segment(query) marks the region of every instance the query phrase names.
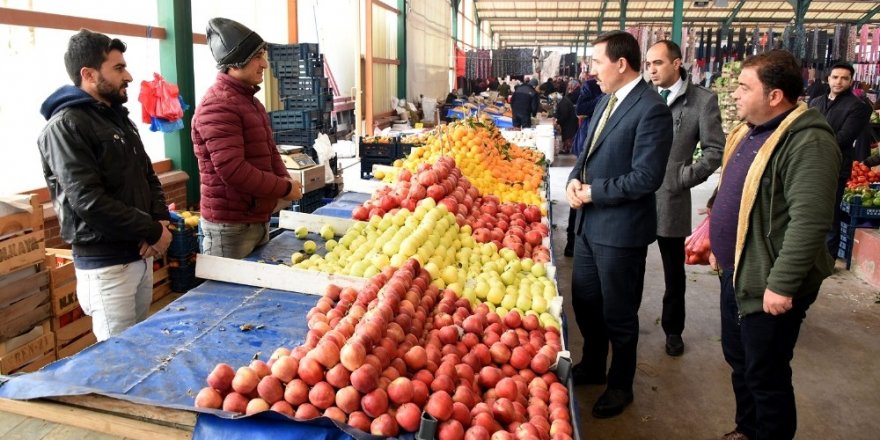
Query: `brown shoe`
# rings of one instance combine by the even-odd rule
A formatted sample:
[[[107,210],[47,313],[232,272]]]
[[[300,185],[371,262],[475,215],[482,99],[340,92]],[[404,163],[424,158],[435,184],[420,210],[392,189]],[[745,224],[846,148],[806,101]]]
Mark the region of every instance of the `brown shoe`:
[[[718,440],[751,440],[746,435],[741,433],[737,431],[733,431],[729,433],[728,433],[717,439]]]

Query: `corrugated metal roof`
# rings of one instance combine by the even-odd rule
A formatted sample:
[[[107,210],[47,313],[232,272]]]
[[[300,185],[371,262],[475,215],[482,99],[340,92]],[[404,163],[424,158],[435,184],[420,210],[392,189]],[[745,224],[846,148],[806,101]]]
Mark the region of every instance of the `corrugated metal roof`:
[[[474,0],[478,15],[501,40],[534,40],[537,32],[555,32],[547,36],[557,41],[583,39],[583,32],[588,24],[593,33],[596,29],[599,16],[604,16],[603,30],[618,29],[621,6],[620,1],[564,1],[544,0],[516,1]],[[857,21],[879,3],[875,0],[812,1],[805,17],[807,28],[830,28],[837,23]],[[785,1],[745,1],[740,11],[733,17],[732,27],[752,27],[759,25],[782,28],[793,21],[794,13],[792,5]],[[672,24],[673,1],[628,1],[625,13],[627,26],[635,26],[641,23],[663,26]],[[715,6],[715,0],[710,0],[706,7],[695,6],[693,1],[685,1],[683,22],[687,25],[716,28],[729,17],[740,0],[728,0],[725,7]],[[880,12],[873,17],[869,23],[880,24]],[[607,3],[603,14],[602,3]]]

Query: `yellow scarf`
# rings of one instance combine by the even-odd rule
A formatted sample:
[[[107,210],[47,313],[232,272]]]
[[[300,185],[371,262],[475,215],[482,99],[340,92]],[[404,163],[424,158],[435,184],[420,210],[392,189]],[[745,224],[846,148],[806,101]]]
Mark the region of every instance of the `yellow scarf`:
[[[734,281],[736,278],[736,271],[748,231],[750,215],[758,194],[761,178],[781,137],[786,134],[788,127],[808,109],[806,103],[800,102],[795,107],[760,148],[753,162],[750,167],[744,182],[738,218],[737,236],[735,245],[734,274]],[[746,123],[741,123],[732,130],[727,139],[722,164],[722,177],[726,164],[750,129]],[[720,188],[721,180],[719,179],[718,187]]]

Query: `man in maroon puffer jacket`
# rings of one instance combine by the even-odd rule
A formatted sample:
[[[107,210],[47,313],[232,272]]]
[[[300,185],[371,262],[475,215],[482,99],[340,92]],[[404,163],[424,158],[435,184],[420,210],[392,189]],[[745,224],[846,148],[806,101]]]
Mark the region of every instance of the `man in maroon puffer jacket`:
[[[195,112],[192,124],[192,139],[201,177],[201,225],[204,236],[202,247],[205,254],[238,259],[250,254],[255,247],[268,242],[268,222],[279,200],[293,201],[302,197],[301,185],[290,177],[275,146],[267,113],[261,102],[254,96],[263,80],[263,72],[268,66],[265,57],[266,44],[258,34],[230,19],[214,18],[209,21],[207,29],[207,41],[218,67],[216,82],[209,88]]]

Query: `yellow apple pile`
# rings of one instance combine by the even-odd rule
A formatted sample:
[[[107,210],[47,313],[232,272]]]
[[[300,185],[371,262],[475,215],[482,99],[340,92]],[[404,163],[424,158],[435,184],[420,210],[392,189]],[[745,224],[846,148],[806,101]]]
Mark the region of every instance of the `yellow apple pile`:
[[[315,254],[301,261],[292,261],[295,268],[370,278],[390,266],[399,267],[410,258],[416,259],[431,275],[432,283],[440,289],[450,289],[474,305],[484,303],[503,317],[507,311],[516,310],[522,315],[536,314],[544,326],[559,327],[559,322],[548,311],[550,304],[557,295],[556,285],[547,275],[545,264],[528,258],[520,259],[514,250],[507,248],[498,249],[494,242],[480,243],[475,240],[469,225],[459,226],[444,204],[438,204],[429,197],[419,202],[413,213],[404,207],[393,213],[371,217],[369,221],[355,223],[324,256]]]

